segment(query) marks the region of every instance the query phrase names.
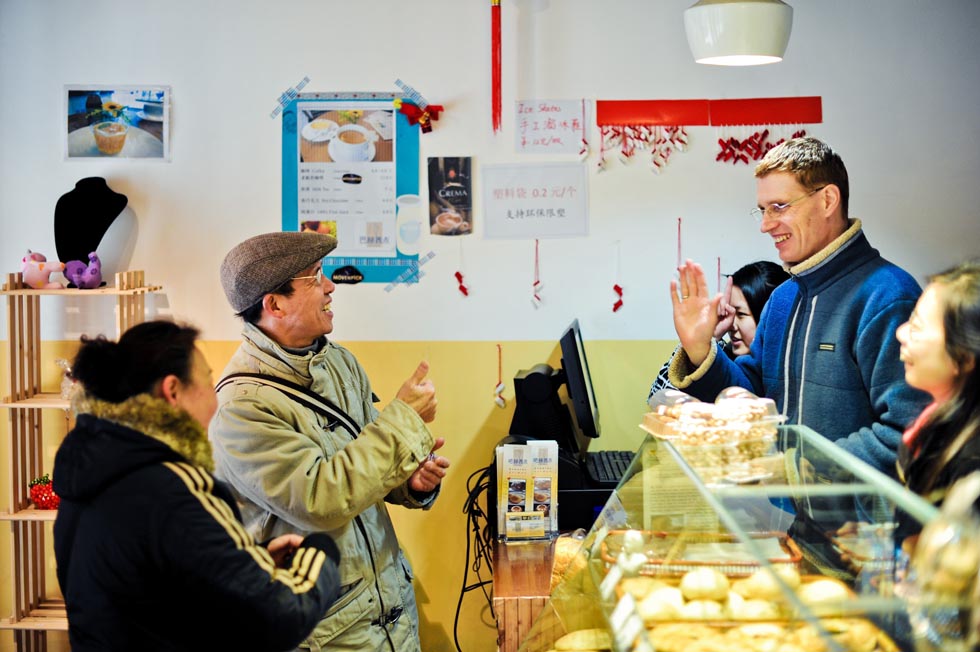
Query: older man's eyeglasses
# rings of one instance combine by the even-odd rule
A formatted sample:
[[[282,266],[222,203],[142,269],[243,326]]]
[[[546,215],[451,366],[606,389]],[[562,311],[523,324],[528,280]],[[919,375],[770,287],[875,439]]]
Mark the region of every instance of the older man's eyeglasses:
[[[826,187],[826,185],[817,188],[803,195],[785,203],[773,203],[763,208],[758,207],[750,211],[750,215],[754,218],[756,222],[761,222],[764,217],[773,218],[780,215],[792,206],[802,201],[818,192]]]
[[[293,277],[289,280],[308,280],[312,279],[313,281],[312,285],[321,285],[324,277],[322,267],[318,267],[315,274],[311,275]]]

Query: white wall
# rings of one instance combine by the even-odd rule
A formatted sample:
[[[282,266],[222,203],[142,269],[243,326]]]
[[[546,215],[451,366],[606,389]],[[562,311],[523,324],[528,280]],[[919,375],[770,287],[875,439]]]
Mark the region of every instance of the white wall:
[[[851,172],[851,214],[863,218],[872,244],[919,278],[979,252],[980,154],[976,108],[980,102],[980,4],[975,1],[794,0],[794,28],[784,63],[741,70],[694,65],[683,35],[682,13],[693,0],[503,0],[504,130],[496,137],[490,129],[489,0],[347,1],[178,0],[148,3],[0,0],[0,270],[16,271],[27,247],[54,256],[53,215],[56,200],[84,176],[105,176],[115,190],[125,193],[138,228],[131,264],[166,289],[155,307],[202,326],[205,339],[237,339],[239,327],[221,293],[216,271],[224,253],[237,241],[280,225],[280,122],[268,117],[280,93],[308,74],[308,91],[393,91],[399,77],[447,109],[432,133],[421,136],[421,156],[473,155],[477,164],[542,160],[513,154],[513,101],[524,97],[611,99],[725,98],[822,95],[825,122],[811,131],[838,149]],[[577,315],[588,339],[672,339],[666,288],[676,257],[676,216],[684,216],[685,254],[712,267],[718,255],[729,272],[748,260],[776,257],[772,245],[746,214],[755,202],[751,168],[714,163],[716,131],[692,127],[691,151],[675,156],[665,174],[616,167],[597,175],[590,159],[591,234],[586,238],[543,241],[540,254],[546,304],[536,311],[528,300],[533,274],[533,242],[484,241],[479,230],[465,239],[463,266],[472,295],[463,299],[452,276],[460,264],[458,239],[427,237],[422,248],[436,253],[421,284],[385,293],[381,285],[342,286],[335,294],[338,340],[552,340]],[[170,85],[173,92],[172,163],[119,160],[63,160],[64,83]],[[625,308],[612,314],[614,279],[626,289]],[[44,338],[62,338],[67,325],[46,318]],[[614,278],[616,242],[621,253],[621,276]]]

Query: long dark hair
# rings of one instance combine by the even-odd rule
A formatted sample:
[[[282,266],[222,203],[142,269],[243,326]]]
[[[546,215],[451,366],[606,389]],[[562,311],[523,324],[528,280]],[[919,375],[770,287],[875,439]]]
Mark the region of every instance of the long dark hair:
[[[937,286],[943,305],[943,321],[946,351],[960,372],[951,397],[937,408],[929,420],[922,426],[919,436],[923,442],[937,441],[942,443],[944,451],[937,461],[936,468],[926,471],[926,486],[915,488],[920,493],[934,489],[942,470],[970,440],[980,435],[980,261],[969,261],[930,277],[928,282]]]
[[[87,393],[101,400],[117,403],[139,394],[152,392],[157,382],[169,375],[174,375],[183,382],[190,382],[195,346],[199,331],[192,327],[161,320],[143,322],[127,330],[116,343],[100,335],[94,338],[83,336],[81,346],[71,367],[71,376],[83,385]]]
[[[768,261],[758,261],[745,265],[732,274],[733,285],[738,287],[742,292],[755,321],[758,322],[763,308],[772,292],[783,282],[789,278],[788,273],[778,264]]]

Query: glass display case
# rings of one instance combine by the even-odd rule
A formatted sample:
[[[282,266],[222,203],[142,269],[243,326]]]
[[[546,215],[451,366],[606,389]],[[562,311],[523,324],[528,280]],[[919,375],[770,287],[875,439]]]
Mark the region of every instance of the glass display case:
[[[903,597],[903,540],[937,517],[937,508],[810,429],[800,426],[774,426],[771,442],[747,455],[705,457],[705,450],[689,451],[676,439],[648,435],[636,453],[629,470],[579,548],[567,563],[565,572],[520,647],[520,651],[587,650],[694,652],[733,650],[890,652],[915,649]]]

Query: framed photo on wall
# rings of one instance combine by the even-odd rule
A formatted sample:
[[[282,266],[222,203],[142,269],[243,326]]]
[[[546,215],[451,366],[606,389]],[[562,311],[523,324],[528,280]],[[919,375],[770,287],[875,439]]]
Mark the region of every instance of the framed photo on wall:
[[[66,85],[65,90],[65,158],[69,160],[97,158],[127,158],[150,159],[169,161],[170,88],[165,86],[122,86]]]

